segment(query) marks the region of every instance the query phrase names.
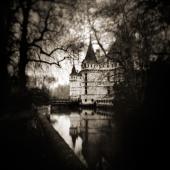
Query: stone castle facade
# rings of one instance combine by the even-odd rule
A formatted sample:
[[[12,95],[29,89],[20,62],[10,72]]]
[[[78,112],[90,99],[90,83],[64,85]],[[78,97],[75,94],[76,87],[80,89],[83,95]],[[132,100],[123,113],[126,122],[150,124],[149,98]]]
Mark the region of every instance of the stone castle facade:
[[[95,54],[91,41],[90,39],[90,41],[87,52],[85,58],[82,62],[81,67],[81,71],[77,73],[75,66],[73,65],[72,71],[69,78],[70,84],[70,99],[73,100],[78,100],[84,105],[98,104],[105,105],[111,105],[113,104],[114,94],[114,84],[123,81],[123,75],[122,70],[118,62],[116,62],[112,60],[107,57],[104,57],[100,55],[100,51],[98,49]]]

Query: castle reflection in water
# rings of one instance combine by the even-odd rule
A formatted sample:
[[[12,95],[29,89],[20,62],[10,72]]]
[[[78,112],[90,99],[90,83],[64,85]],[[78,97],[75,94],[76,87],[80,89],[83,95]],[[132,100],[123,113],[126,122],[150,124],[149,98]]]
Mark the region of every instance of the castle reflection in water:
[[[86,109],[82,109],[84,110],[71,112],[71,110],[69,113],[59,112],[51,114],[51,119],[53,126],[59,133],[74,152],[83,163],[90,169],[96,170],[99,169],[112,169],[111,164],[113,147],[114,145],[114,128],[113,113],[111,113],[103,111],[97,111]]]

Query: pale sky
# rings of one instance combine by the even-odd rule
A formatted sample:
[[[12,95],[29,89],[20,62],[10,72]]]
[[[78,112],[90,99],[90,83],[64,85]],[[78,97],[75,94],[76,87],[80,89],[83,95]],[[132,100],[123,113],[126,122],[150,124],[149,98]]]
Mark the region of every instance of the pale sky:
[[[58,82],[54,84],[54,88],[55,87],[60,84],[60,85],[69,84],[69,74],[70,74],[72,69],[72,65],[71,61],[66,60],[61,63],[62,68],[56,68],[54,65],[51,69],[52,73],[52,75],[58,79]],[[81,55],[80,61],[74,61],[76,69],[76,70],[80,71],[81,69],[81,63],[84,58],[86,54],[87,50]],[[93,47],[95,52],[97,48],[98,50],[99,48],[99,47],[96,42],[97,41],[92,41]]]
[[[75,25],[71,23],[69,29],[70,33],[63,36],[63,41],[67,43],[67,39],[71,39],[77,36],[79,37],[80,35],[81,39],[80,42],[82,42],[86,45],[83,51],[80,55],[80,61],[74,61],[76,69],[76,70],[80,71],[81,67],[81,63],[84,58],[86,54],[90,38],[90,33],[92,36],[92,43],[94,50],[99,49],[99,47],[96,40],[95,39],[94,33],[89,27],[89,22],[85,21],[76,25]],[[43,71],[40,71],[42,70],[36,68],[37,69],[36,74],[38,76],[42,76],[40,75],[47,76],[51,76],[55,77],[57,81],[50,86],[51,88],[55,88],[59,85],[69,84],[69,75],[71,72],[73,61],[66,60],[60,63],[62,68],[58,68],[54,65],[48,66],[43,66]],[[100,41],[107,52],[109,46],[114,42],[113,37],[114,39],[113,33],[107,32],[106,33],[105,28],[111,27],[112,28],[114,24],[112,19],[108,18],[102,18],[100,17],[95,19],[94,25],[97,30],[99,33],[98,34]],[[58,52],[55,57],[56,59],[61,57],[62,59],[62,52]],[[105,2],[110,2],[110,0],[98,0],[98,3]],[[35,74],[30,68],[29,73],[29,75],[34,74]],[[57,42],[62,44],[62,38]],[[46,48],[52,48],[54,47],[50,46]],[[102,54],[102,50],[100,48],[100,50]]]

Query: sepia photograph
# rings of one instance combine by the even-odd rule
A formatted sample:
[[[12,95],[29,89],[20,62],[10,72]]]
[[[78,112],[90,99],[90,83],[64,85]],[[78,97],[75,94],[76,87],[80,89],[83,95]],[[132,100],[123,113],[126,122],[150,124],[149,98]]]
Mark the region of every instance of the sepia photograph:
[[[10,169],[23,170],[144,170],[165,169],[167,161],[167,139],[169,134],[166,127],[169,113],[170,79],[170,2],[166,0],[5,0],[0,2],[0,97],[0,170]]]

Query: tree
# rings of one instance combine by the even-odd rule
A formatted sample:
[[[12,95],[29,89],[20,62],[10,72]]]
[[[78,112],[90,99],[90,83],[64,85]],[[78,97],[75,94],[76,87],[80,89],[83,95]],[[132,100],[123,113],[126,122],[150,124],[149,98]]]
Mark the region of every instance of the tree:
[[[52,96],[57,98],[60,99],[68,99],[69,97],[69,86],[67,85],[59,85],[59,86],[55,88],[52,92]]]
[[[33,1],[35,0],[30,1],[24,0],[26,1],[18,1],[17,6],[18,4],[18,9],[15,15],[15,23],[12,31],[18,33],[15,39],[18,43],[18,47],[13,47],[18,53],[19,62],[18,63],[18,75],[20,83],[21,89],[25,89],[27,80],[26,71],[27,66],[31,62],[42,64],[55,65],[60,68],[60,62],[66,59],[66,58],[75,57],[77,50],[74,47],[74,55],[73,52],[73,46],[74,40],[67,41],[66,45],[61,45],[65,43],[60,41],[61,37],[64,33],[68,33],[64,24],[64,23],[68,24],[68,22],[72,17],[71,12],[72,14],[72,7],[73,7],[72,3],[68,3],[67,1],[58,1],[54,2],[48,1]],[[64,57],[58,57],[60,58],[55,57],[57,51],[62,51],[66,53]],[[67,8],[68,13],[64,12]],[[12,37],[16,35],[12,34]],[[16,28],[17,23],[18,25]]]
[[[105,56],[119,63],[124,71],[124,75],[125,83],[121,89],[126,89],[130,92],[123,97],[129,101],[129,97],[134,98],[133,102],[135,101],[140,104],[144,101],[144,93],[146,85],[147,76],[146,72],[150,65],[152,57],[156,56],[156,58],[167,58],[169,54],[169,50],[168,46],[169,42],[168,37],[169,28],[167,20],[167,15],[165,16],[166,12],[161,9],[168,3],[157,1],[145,1],[141,0],[140,2],[135,0],[131,1],[125,0],[115,1],[108,1],[108,5],[107,3],[102,4],[102,6],[98,6],[94,12],[90,12],[90,6],[88,7],[87,16],[90,27],[93,32],[99,46],[103,52]],[[115,41],[111,42],[113,43],[108,54],[107,51],[100,37],[102,33],[103,28],[106,32],[112,31],[113,40],[115,36]],[[100,18],[105,18],[106,21],[109,20],[111,25],[112,21],[113,21],[112,27],[106,26],[100,29],[96,24],[96,20]],[[165,9],[169,9],[168,5]]]
[[[0,32],[1,39],[0,40],[0,77],[1,81],[0,85],[2,100],[2,110],[5,105],[6,107],[7,98],[9,94],[8,92],[9,88],[9,76],[8,72],[7,67],[10,62],[9,56],[7,51],[7,47],[9,35],[10,23],[10,19],[12,15],[12,13],[10,9],[12,1],[8,0],[2,3],[1,1],[0,10],[0,23],[1,27]]]

